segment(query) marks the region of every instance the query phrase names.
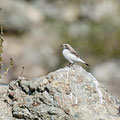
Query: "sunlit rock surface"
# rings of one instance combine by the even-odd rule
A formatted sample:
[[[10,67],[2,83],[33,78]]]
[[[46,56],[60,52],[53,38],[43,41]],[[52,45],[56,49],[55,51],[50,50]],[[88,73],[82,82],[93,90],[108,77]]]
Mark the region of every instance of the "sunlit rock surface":
[[[9,105],[8,103],[9,99],[7,95],[8,85],[4,85],[0,84],[0,120],[13,120],[12,113],[12,109]]]
[[[119,105],[117,100],[113,97],[111,95],[104,87],[104,86],[99,83],[98,82],[91,74],[85,71],[82,67],[78,65],[75,65],[71,67],[67,67],[60,69],[45,76],[37,78],[30,80],[28,80],[22,77],[20,77],[16,80],[10,83],[8,91],[8,95],[10,99],[9,101],[9,105],[12,106],[12,114],[15,119],[36,120],[120,120],[120,116],[118,115],[118,111]]]

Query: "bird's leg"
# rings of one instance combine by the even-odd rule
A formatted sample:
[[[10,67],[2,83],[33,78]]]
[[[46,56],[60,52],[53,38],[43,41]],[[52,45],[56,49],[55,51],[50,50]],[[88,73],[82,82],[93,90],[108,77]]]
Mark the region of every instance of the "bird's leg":
[[[74,66],[75,62],[73,63],[72,64],[73,69],[75,69]]]
[[[68,66],[71,67],[76,63],[71,63],[71,61]]]
[[[68,66],[70,67],[74,64],[70,62]]]

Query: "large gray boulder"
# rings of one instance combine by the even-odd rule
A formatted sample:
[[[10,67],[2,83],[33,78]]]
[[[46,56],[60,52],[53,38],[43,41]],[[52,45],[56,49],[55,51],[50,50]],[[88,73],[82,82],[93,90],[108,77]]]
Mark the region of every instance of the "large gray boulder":
[[[91,74],[85,71],[82,67],[78,65],[75,65],[71,67],[67,67],[60,69],[45,76],[33,79],[32,80],[28,80],[22,77],[20,77],[16,80],[11,82],[9,85],[8,94],[9,98],[7,101],[12,110],[12,115],[15,120],[69,120],[120,120],[120,116],[118,114],[119,105],[117,104],[120,102],[113,97],[111,95]]]

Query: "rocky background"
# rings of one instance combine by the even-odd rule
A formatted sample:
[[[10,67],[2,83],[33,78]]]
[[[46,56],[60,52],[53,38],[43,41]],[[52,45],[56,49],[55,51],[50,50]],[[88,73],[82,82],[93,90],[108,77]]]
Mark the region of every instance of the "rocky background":
[[[73,67],[66,67],[55,71],[45,76],[40,77],[33,79],[27,79],[23,77],[19,76],[17,80],[10,82],[9,86],[1,86],[0,84],[0,90],[2,90],[2,94],[0,94],[0,101],[1,105],[0,114],[0,120],[120,120],[120,113],[119,109],[120,105],[120,101],[119,101],[108,92],[105,87],[96,80],[91,73],[86,72],[82,67],[78,65],[74,65]]]
[[[114,95],[120,98],[120,93],[119,95],[120,87],[119,89],[120,83],[120,5],[118,0],[56,0],[0,0],[0,8],[3,8],[3,16],[2,18],[4,30],[4,34],[3,36],[5,40],[3,45],[4,49],[3,60],[4,58],[4,63],[3,70],[9,63],[9,59],[11,56],[14,60],[14,66],[10,70],[4,80],[0,80],[1,83],[7,83],[11,80],[16,79],[20,75],[22,66],[25,66],[24,76],[28,78],[35,78],[33,77],[44,75],[58,68],[67,64],[61,53],[60,44],[65,43],[70,43],[77,51],[80,55],[83,60],[87,61],[90,65],[90,67],[86,69],[94,74],[98,80],[106,86],[112,93]]]

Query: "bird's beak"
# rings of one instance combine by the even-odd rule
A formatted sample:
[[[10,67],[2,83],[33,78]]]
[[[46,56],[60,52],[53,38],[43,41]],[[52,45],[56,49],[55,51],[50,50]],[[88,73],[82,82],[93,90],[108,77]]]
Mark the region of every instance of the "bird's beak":
[[[63,45],[61,45],[59,46],[63,47]]]

